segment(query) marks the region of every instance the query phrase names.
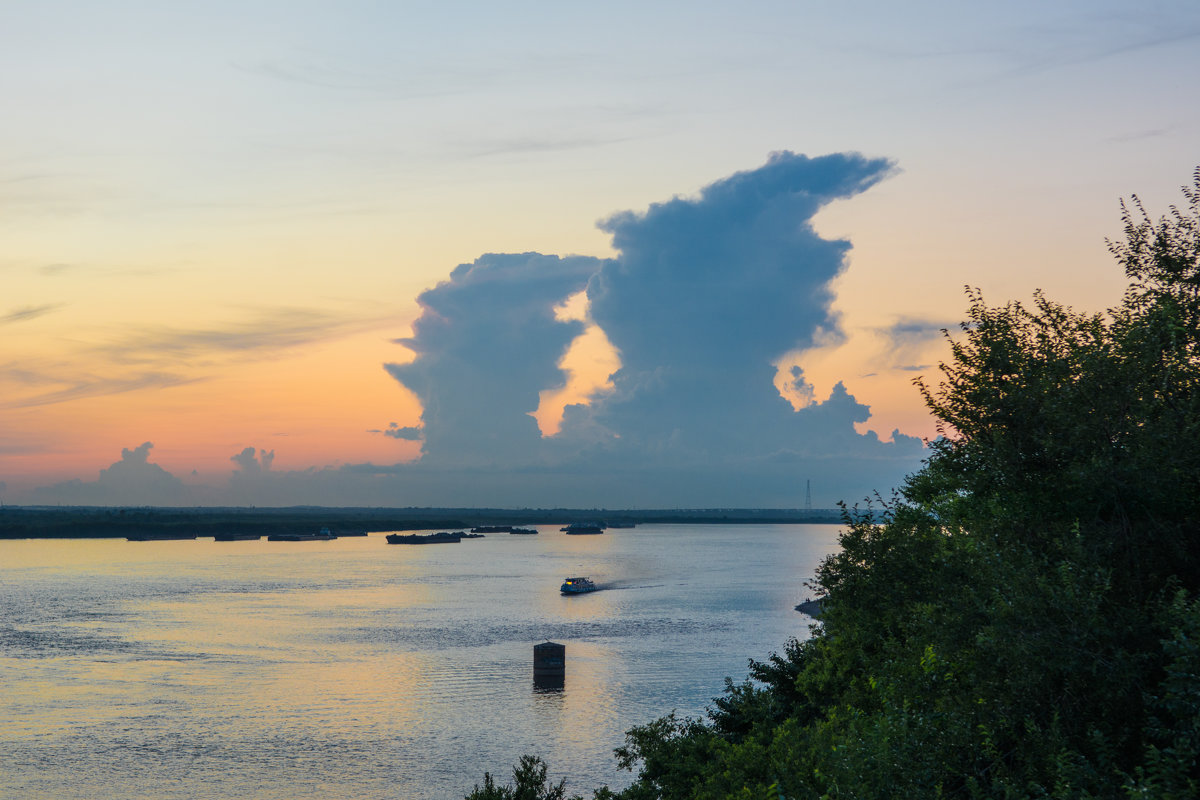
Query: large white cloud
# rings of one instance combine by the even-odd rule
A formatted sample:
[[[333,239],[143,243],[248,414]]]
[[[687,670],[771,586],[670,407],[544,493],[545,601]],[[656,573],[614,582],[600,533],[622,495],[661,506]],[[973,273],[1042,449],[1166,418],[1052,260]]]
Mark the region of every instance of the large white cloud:
[[[565,377],[557,365],[573,338],[582,332],[582,322],[558,320],[554,309],[566,296],[581,291],[602,262],[588,257],[561,258],[533,253],[516,254],[490,254],[456,268],[447,280],[417,298],[424,312],[415,323],[413,337],[401,341],[417,355],[410,364],[388,365],[388,371],[416,394],[423,406],[424,461],[429,464],[472,465],[489,464],[501,468],[527,458],[541,436],[535,420],[527,414],[537,409],[540,391],[561,385]]]
[[[891,162],[847,153],[814,158],[784,152],[773,154],[764,166],[712,183],[693,198],[675,198],[640,213],[619,212],[601,223],[619,254],[612,259],[561,258],[537,254],[489,255],[457,268],[446,282],[420,297],[424,312],[406,343],[417,355],[411,364],[388,367],[424,404],[424,458],[408,472],[409,486],[432,492],[458,468],[472,468],[471,489],[495,502],[511,491],[512,502],[616,502],[636,494],[642,504],[760,504],[793,500],[804,476],[819,476],[829,494],[850,498],[895,485],[923,454],[920,440],[897,434],[889,444],[854,429],[870,415],[839,383],[832,395],[797,412],[775,387],[776,360],[837,331],[831,283],[845,267],[849,242],[823,239],[812,229],[811,218],[824,204],[862,192],[892,172]],[[568,407],[559,435],[543,439],[529,415],[537,408],[538,393],[562,381],[558,360],[583,323],[558,320],[552,312],[586,280],[591,316],[619,352],[622,367],[612,376],[613,389],[584,406]],[[454,494],[454,502],[471,502],[467,494]]]

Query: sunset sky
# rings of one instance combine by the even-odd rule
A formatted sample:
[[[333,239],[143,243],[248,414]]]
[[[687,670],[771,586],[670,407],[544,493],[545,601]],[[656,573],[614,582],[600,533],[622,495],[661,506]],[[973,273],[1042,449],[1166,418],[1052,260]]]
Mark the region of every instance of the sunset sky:
[[[68,2],[17,0],[0,7],[0,500],[6,503],[801,507],[808,479],[818,508],[888,489],[921,462],[921,440],[936,433],[911,380],[936,378],[945,329],[964,316],[964,285],[979,287],[992,303],[1029,298],[1035,289],[1082,310],[1117,304],[1125,282],[1104,241],[1121,233],[1119,200],[1136,192],[1156,216],[1178,199],[1200,157],[1200,3],[1178,2],[680,3]]]

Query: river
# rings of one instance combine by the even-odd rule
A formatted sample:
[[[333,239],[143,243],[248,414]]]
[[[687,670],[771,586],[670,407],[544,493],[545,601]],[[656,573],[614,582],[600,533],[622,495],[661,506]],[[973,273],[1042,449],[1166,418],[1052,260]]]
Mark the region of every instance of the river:
[[[722,690],[725,676],[743,680],[749,658],[764,659],[792,636],[806,637],[811,620],[793,610],[822,557],[836,549],[839,525],[669,525],[661,524],[573,537],[543,525],[538,536],[496,534],[455,544],[387,545],[382,534],[323,542],[128,541],[105,539],[0,541],[0,798],[167,800],[226,797],[253,800],[460,799],[488,770],[505,782],[520,754],[539,753],[573,793],[629,783],[612,755],[627,729],[671,712],[698,717]],[[548,640],[566,644],[566,676],[562,691],[540,691],[532,682],[532,645]],[[557,589],[567,575],[589,575],[602,590],[566,598]]]

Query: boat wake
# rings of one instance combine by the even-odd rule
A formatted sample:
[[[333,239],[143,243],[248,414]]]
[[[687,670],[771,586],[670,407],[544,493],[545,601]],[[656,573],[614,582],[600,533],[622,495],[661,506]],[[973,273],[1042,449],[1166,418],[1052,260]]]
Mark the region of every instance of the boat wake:
[[[648,588],[659,588],[667,584],[634,584],[621,581],[597,582],[597,590],[641,589]]]

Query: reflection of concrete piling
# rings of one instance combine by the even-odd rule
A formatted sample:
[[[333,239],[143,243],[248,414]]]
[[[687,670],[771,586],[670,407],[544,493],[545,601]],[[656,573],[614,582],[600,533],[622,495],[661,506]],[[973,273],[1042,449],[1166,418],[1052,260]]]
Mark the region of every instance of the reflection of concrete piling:
[[[547,641],[541,644],[534,645],[533,675],[535,687],[539,689],[560,689],[564,687],[565,681],[565,645]]]

